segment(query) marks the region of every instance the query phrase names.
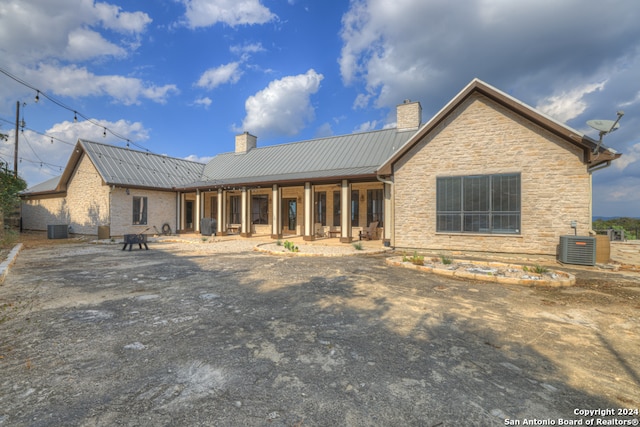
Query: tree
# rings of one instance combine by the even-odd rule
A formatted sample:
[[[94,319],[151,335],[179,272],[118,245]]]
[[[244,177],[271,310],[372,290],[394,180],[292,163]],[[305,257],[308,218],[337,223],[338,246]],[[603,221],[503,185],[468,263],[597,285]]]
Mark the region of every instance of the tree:
[[[14,174],[8,170],[7,165],[1,162],[0,163],[0,213],[5,218],[11,217],[15,210],[19,205],[20,201],[19,196],[20,192],[27,188],[27,184],[22,178],[14,176]],[[1,222],[0,225],[4,228],[3,224]]]

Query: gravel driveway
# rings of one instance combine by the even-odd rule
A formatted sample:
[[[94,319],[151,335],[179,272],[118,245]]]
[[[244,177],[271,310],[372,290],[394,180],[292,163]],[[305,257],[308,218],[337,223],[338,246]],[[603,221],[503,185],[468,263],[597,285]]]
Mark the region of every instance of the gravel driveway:
[[[76,244],[23,250],[0,290],[0,426],[494,426],[531,420],[577,421],[618,419],[632,424],[639,415],[577,412],[591,410],[640,408],[640,285],[607,283],[559,289],[544,289],[455,280],[385,265],[383,255],[339,257],[290,257],[252,251],[251,242],[227,244],[156,243],[148,250],[121,251],[119,245]]]

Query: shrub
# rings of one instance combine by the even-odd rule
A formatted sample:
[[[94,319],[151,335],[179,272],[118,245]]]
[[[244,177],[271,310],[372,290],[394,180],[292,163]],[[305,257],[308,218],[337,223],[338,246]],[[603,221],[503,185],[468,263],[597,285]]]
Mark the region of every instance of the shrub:
[[[287,240],[284,243],[284,248],[292,252],[298,252],[299,250],[299,249],[294,243]]]
[[[441,254],[440,257],[441,262],[446,265],[449,265],[453,263],[453,259],[444,254]]]
[[[353,246],[356,250],[362,250],[363,248],[362,243],[360,242],[355,242],[354,241]]]

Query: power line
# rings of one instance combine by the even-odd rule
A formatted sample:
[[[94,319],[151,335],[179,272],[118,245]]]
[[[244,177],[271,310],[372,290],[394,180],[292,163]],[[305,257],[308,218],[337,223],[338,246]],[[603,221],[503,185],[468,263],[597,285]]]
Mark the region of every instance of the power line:
[[[95,120],[90,118],[76,109],[49,95],[45,92],[39,89],[33,85],[18,77],[1,67],[0,68],[0,72],[15,81],[32,90],[36,91],[35,101],[36,103],[40,100],[40,95],[52,102],[56,105],[74,114],[74,122],[78,122],[78,116],[95,126],[103,128],[104,135],[105,137],[107,132],[117,138],[126,142],[127,147],[131,144],[144,151],[151,152],[150,150],[140,144],[135,142],[124,136],[101,124]]]

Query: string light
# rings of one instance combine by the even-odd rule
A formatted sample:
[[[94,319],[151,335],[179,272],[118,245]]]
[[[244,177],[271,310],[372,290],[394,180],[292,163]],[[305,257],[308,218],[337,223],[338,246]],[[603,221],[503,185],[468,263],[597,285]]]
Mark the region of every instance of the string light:
[[[78,116],[79,116],[95,126],[100,126],[104,128],[104,135],[106,138],[106,133],[108,132],[115,137],[126,142],[128,147],[130,143],[145,151],[149,151],[147,148],[137,143],[132,141],[128,138],[115,132],[111,129],[103,126],[95,120],[88,117],[69,106],[47,94],[31,84],[12,74],[0,66],[0,72],[15,81],[37,92],[35,99],[37,103],[40,99],[40,95],[41,95],[58,106],[74,113],[74,123],[78,123]]]

